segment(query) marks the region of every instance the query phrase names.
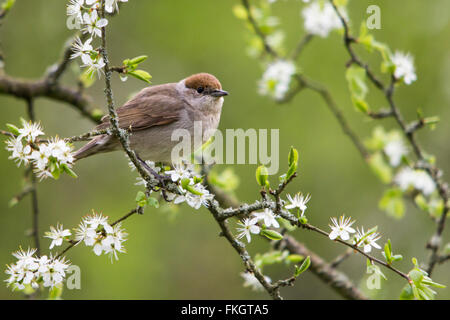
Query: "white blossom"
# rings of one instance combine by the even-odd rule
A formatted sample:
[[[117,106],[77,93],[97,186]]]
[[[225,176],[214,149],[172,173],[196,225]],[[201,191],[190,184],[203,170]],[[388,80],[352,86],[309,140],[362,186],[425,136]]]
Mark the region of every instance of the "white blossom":
[[[108,221],[108,217],[101,214],[93,213],[93,214],[83,218],[82,222],[83,222],[91,227],[89,228],[91,228],[95,230],[100,226],[104,228],[106,232],[112,232],[112,228],[109,224]]]
[[[404,191],[411,187],[416,189],[422,191],[424,195],[430,195],[436,188],[435,182],[433,180],[426,171],[422,170],[416,170],[406,167],[400,170],[397,174],[394,179],[395,183]]]
[[[91,59],[81,67],[88,67],[87,71],[86,72],[90,75],[91,75],[96,72],[97,72],[98,77],[100,77],[103,71],[103,69],[105,66],[104,60],[103,57],[99,56],[96,57],[98,58],[94,60],[92,59]]]
[[[21,140],[16,138],[12,138],[6,141],[7,146],[6,150],[12,153],[8,158],[14,160],[17,164],[17,166],[19,166],[23,163],[25,165],[29,163],[29,157],[32,150],[30,146],[26,145],[24,146]]]
[[[79,37],[77,37],[72,47],[72,51],[73,53],[70,58],[73,59],[78,58],[76,57],[81,57],[81,59],[84,64],[88,64],[92,63],[91,53],[93,52],[93,48],[91,44],[91,43],[93,39],[91,38],[88,39],[83,43]]]
[[[128,2],[128,0],[106,0],[105,3],[105,10],[110,13],[112,13],[115,11],[113,10],[118,10],[118,3],[121,2]]]
[[[19,134],[17,138],[19,140],[24,139],[28,142],[35,142],[36,138],[39,136],[44,134],[44,133],[40,124],[38,123],[27,122],[23,119],[22,122],[23,127],[19,129],[18,128]]]
[[[86,222],[82,221],[79,226],[75,229],[76,232],[75,237],[75,241],[79,242],[84,241],[85,245],[88,246],[93,246],[95,242],[95,239],[97,236],[96,230],[86,223]]]
[[[334,240],[339,237],[343,240],[345,240],[345,241],[350,239],[350,233],[355,233],[356,231],[350,226],[356,221],[351,221],[351,218],[349,217],[346,218],[344,214],[343,216],[340,217],[339,222],[336,218],[332,217],[331,220],[333,224],[334,225],[329,225],[332,230],[332,231],[329,235],[330,240]]]
[[[271,209],[265,208],[266,209],[262,212],[255,212],[252,214],[256,217],[250,221],[251,224],[255,224],[260,220],[264,221],[265,226],[268,227],[272,226],[276,228],[279,228],[279,224],[277,220],[276,221],[276,217],[272,211]]]
[[[74,162],[74,158],[72,152],[71,154],[72,148],[68,143],[67,144],[64,140],[57,138],[52,138],[49,144],[48,143],[49,153],[50,151],[52,157],[56,158],[58,160],[59,164],[65,164],[69,165],[73,163]]]
[[[170,175],[171,178],[173,182],[175,182],[181,180],[185,178],[191,178],[193,175],[190,167],[189,167],[183,163],[177,163],[173,165],[173,170],[171,170],[165,171],[165,174]]]
[[[111,262],[113,257],[118,260],[117,252],[124,253],[126,252],[124,247],[122,243],[126,240],[127,235],[122,228],[121,223],[117,223],[113,228],[112,232],[106,234],[108,235],[103,239],[101,243],[103,249],[105,253],[109,254],[111,258]]]
[[[303,217],[304,213],[304,212],[307,208],[306,203],[310,200],[311,196],[309,194],[305,196],[301,193],[296,193],[293,199],[288,193],[287,197],[291,204],[285,206],[286,209],[291,209],[298,208],[301,210],[302,214]]]
[[[98,15],[97,10],[93,10],[89,13],[85,12],[83,15],[83,21],[86,26],[83,30],[93,36],[96,36],[101,37],[101,28],[106,26],[108,24],[108,20],[104,18],[100,19]]]
[[[240,274],[243,279],[244,279],[244,283],[243,285],[244,287],[248,287],[255,291],[262,291],[265,289],[264,288],[257,278],[255,277],[253,273],[249,272],[243,272]],[[264,276],[265,280],[269,283],[271,283],[271,279],[267,276]]]
[[[112,262],[114,257],[118,261],[118,252],[124,253],[125,249],[123,243],[126,239],[127,235],[119,222],[113,226],[108,223],[108,217],[94,213],[93,214],[83,218],[80,224],[76,229],[75,240],[77,244],[84,241],[85,245],[92,247],[94,253],[99,256],[103,253],[110,255]]]
[[[178,204],[184,202],[185,202],[190,206],[195,209],[200,209],[201,205],[206,206],[208,205],[208,201],[212,200],[214,196],[207,190],[205,186],[200,183],[194,185],[192,179],[191,181],[192,187],[201,194],[199,195],[190,192],[186,190],[181,191],[182,194],[177,196],[174,201],[174,204]]]
[[[63,229],[63,225],[58,225],[55,229],[52,225],[50,228],[50,232],[46,232],[44,237],[46,237],[52,239],[49,249],[51,249],[55,246],[61,246],[63,241],[65,237],[69,237],[71,234],[70,230],[66,229]]]
[[[40,272],[44,282],[43,285],[45,287],[53,287],[61,283],[64,279],[65,275],[65,271],[70,265],[63,259],[58,259],[54,258],[48,260],[48,263],[41,269],[46,269]]]
[[[51,156],[51,151],[47,144],[41,144],[39,147],[39,151],[34,150],[29,158],[32,162],[33,161],[34,165],[38,172],[39,171],[45,171],[49,161],[49,157]]]
[[[366,231],[365,233],[363,226],[360,231],[357,227],[357,233],[355,237],[354,243],[358,245],[359,246],[363,246],[363,250],[366,254],[367,253],[371,252],[372,248],[381,249],[381,247],[375,242],[381,238],[380,234],[375,232],[369,235],[366,235]]]
[[[342,23],[339,17],[331,4],[327,2],[322,4],[317,2],[314,2],[309,5],[303,9],[302,14],[304,21],[304,28],[308,33],[322,37],[327,37],[330,32],[335,29],[338,29],[342,27]],[[341,12],[343,13],[345,19],[345,12]]]
[[[67,7],[67,15],[70,16],[74,16],[77,20],[81,22],[82,20],[82,12],[84,1],[85,0],[70,0],[69,3],[69,5]]]
[[[396,167],[400,164],[402,157],[407,155],[408,154],[408,150],[402,139],[395,139],[390,141],[385,145],[384,150],[385,154],[388,156],[391,166]]]
[[[12,255],[18,259],[16,263],[8,266],[5,272],[9,277],[6,281],[8,286],[12,285],[16,289],[23,290],[27,284],[36,290],[42,282],[44,287],[52,287],[62,283],[65,277],[65,272],[69,265],[69,263],[65,261],[65,258],[56,258],[44,256],[40,257],[35,257],[36,249],[28,249],[26,252],[21,249]]]
[[[244,222],[238,222],[238,226],[242,226],[236,229],[240,232],[237,237],[239,239],[243,238],[245,236],[248,242],[250,243],[251,241],[251,234],[259,234],[260,232],[260,227],[256,225],[256,220],[247,218],[242,221]]]
[[[289,88],[290,83],[293,75],[295,74],[296,70],[295,64],[291,61],[279,60],[278,61],[271,63],[267,68],[259,82],[259,93],[263,95],[268,95],[272,96],[276,99],[279,100],[283,99]]]
[[[413,57],[409,53],[405,54],[397,50],[392,57],[392,61],[395,67],[394,75],[396,79],[402,79],[408,85],[417,80],[417,76],[415,72]]]

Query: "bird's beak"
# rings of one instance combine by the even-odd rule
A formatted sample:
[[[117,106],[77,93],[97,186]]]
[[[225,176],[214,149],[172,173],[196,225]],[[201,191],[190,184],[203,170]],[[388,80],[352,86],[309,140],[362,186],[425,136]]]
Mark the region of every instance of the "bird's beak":
[[[227,96],[228,94],[228,92],[223,90],[215,90],[211,92],[210,95],[214,97],[218,97]]]

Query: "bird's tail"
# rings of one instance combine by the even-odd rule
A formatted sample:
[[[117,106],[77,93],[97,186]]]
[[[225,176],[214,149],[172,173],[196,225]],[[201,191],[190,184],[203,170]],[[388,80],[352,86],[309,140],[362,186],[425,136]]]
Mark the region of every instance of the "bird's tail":
[[[109,136],[97,136],[89,142],[79,149],[75,151],[73,155],[76,161],[90,156],[94,154],[106,152],[114,150],[113,142]]]
[[[96,149],[95,147],[97,143],[96,139],[94,139],[92,140],[83,146],[79,149],[75,151],[73,155],[75,159],[75,161],[85,158],[97,152],[94,150]]]

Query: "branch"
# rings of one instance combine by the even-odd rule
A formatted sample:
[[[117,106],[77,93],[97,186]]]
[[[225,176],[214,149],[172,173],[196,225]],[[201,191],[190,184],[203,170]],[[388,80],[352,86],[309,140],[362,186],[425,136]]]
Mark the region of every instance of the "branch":
[[[311,265],[309,269],[314,274],[320,279],[330,286],[343,297],[348,299],[363,300],[367,299],[351,281],[345,274],[333,268],[328,264],[319,256],[315,253],[311,251],[303,244],[296,241],[293,237],[285,235],[283,240],[276,242],[276,246],[285,247],[292,254],[297,254],[305,256],[310,256],[311,261]],[[242,205],[235,199],[224,192],[220,189],[208,183],[207,176],[205,182],[210,190],[215,195],[215,199],[223,206],[238,208],[243,208],[243,213],[248,213],[248,205]]]
[[[92,100],[90,97],[74,89],[57,84],[51,84],[46,78],[33,81],[16,79],[8,76],[0,76],[0,94],[8,94],[23,99],[33,99],[41,97],[46,97],[51,99],[69,104],[80,112],[84,116],[94,122],[99,123],[99,117],[93,113]]]
[[[37,255],[40,256],[39,219],[39,209],[37,191],[37,185],[36,176],[33,171],[31,163],[29,168],[31,172],[31,187],[30,191],[31,195],[32,220],[32,235],[34,239],[34,247],[35,245]],[[33,100],[28,98],[27,103],[27,110],[29,119],[33,122],[35,122],[35,116]]]
[[[305,34],[300,40],[296,48],[293,52],[291,56],[291,60],[297,60],[303,51],[306,46],[314,37],[313,35],[308,33],[309,34]]]
[[[415,132],[424,125],[420,119],[418,123],[408,126],[404,120],[402,115],[394,100],[394,92],[396,80],[392,74],[390,84],[386,87],[374,74],[367,64],[362,63],[353,50],[351,45],[355,42],[354,38],[350,35],[349,26],[335,4],[333,0],[329,0],[344,27],[344,44],[351,58],[350,64],[355,63],[364,68],[368,77],[373,84],[384,93],[385,97],[389,104],[391,113],[412,147],[420,163],[427,163],[422,149],[418,143],[415,136]],[[441,170],[433,165],[427,165],[425,168],[436,185],[440,196],[444,204],[443,212],[437,223],[436,230],[427,243],[427,247],[431,252],[426,272],[427,271],[430,276],[439,258],[438,252],[442,241],[442,234],[445,227],[445,223],[450,207],[448,184],[441,180]]]
[[[247,14],[247,18],[249,22],[253,28],[255,32],[261,40],[263,44],[265,51],[269,54],[274,58],[278,58],[279,56],[277,52],[271,47],[267,41],[266,36],[262,30],[259,27],[257,23],[252,14],[249,2],[248,0],[242,0],[242,3],[245,9]]]
[[[70,243],[62,252],[55,256],[55,259],[57,259],[64,255],[64,254],[82,241],[75,241],[71,240]],[[137,209],[132,209],[131,211],[126,214],[122,217],[112,223],[111,226],[113,226],[120,222],[121,222],[127,219],[138,211]]]
[[[278,101],[280,103],[288,102],[306,87],[318,93],[324,101],[326,105],[336,118],[345,134],[349,137],[365,161],[369,159],[370,155],[358,137],[351,128],[348,122],[339,108],[331,94],[322,84],[314,82],[303,75],[298,74],[294,76],[299,86],[293,90],[283,99]],[[268,44],[265,36],[254,19],[252,15],[248,0],[241,0],[244,7],[246,9],[248,22],[252,25],[256,34],[264,44],[264,48],[268,54],[269,54],[274,58],[278,58],[279,54]],[[312,35],[306,34],[302,39],[294,52],[292,56],[297,57],[303,50],[308,43],[312,40]]]

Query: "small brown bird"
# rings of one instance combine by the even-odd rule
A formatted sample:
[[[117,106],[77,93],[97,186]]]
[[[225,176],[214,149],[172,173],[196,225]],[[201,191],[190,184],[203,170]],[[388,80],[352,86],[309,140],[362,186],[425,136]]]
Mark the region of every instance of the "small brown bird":
[[[176,83],[171,83],[144,88],[133,98],[117,109],[120,128],[128,130],[130,134],[130,146],[137,154],[140,159],[171,164],[173,160],[171,158],[172,148],[180,141],[172,141],[172,131],[179,129],[186,129],[192,138],[194,134],[194,122],[201,122],[203,133],[203,143],[211,137],[212,132],[218,127],[223,101],[228,92],[224,91],[218,79],[213,75],[206,73],[198,73],[190,76]],[[78,160],[99,153],[120,150],[121,146],[117,138],[110,135],[99,135],[75,152],[74,157]],[[104,116],[101,123],[93,130],[100,130],[110,128],[110,121],[109,116]]]

